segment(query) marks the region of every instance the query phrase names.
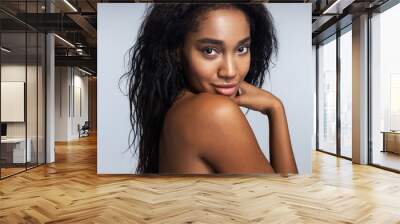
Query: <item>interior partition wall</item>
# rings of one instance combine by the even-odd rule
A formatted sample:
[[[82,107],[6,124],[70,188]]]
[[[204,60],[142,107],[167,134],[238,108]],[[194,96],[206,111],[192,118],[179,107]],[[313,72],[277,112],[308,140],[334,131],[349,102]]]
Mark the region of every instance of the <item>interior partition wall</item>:
[[[0,178],[2,179],[45,163],[45,84],[45,66],[46,52],[45,48],[46,42],[45,34],[24,22],[20,19],[28,13],[39,13],[44,12],[44,1],[19,1],[17,5],[19,12],[18,14],[9,13],[1,8],[6,2],[0,3],[0,37],[1,54],[0,59],[0,87],[1,93],[0,102],[0,117],[2,133],[0,148]]]
[[[342,157],[347,159],[351,159],[352,152],[352,148],[351,144],[352,140],[352,58],[352,27],[351,24],[340,30],[335,34],[320,42],[317,46],[317,113],[317,150],[333,155]]]

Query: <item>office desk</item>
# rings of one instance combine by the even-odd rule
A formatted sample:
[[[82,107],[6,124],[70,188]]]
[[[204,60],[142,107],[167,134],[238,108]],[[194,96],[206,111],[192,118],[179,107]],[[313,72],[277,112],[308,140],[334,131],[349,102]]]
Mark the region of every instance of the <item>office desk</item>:
[[[400,154],[400,132],[396,131],[385,131],[387,132],[382,132],[383,134],[383,152],[390,152]]]
[[[6,160],[6,163],[20,163],[31,162],[31,146],[32,142],[30,138],[27,138],[27,142],[26,153],[25,152],[25,138],[7,138],[5,139],[1,139],[1,157]]]

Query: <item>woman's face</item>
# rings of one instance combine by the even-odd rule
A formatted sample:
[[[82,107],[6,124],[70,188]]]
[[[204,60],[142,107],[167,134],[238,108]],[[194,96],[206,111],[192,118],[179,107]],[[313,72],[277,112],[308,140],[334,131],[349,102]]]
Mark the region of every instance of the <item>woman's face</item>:
[[[182,51],[185,64],[185,71],[187,79],[195,92],[209,92],[234,97],[238,90],[239,83],[243,81],[249,70],[250,64],[250,27],[245,15],[242,11],[234,8],[222,9],[212,10],[199,17],[199,25],[195,32],[189,32],[186,38]]]

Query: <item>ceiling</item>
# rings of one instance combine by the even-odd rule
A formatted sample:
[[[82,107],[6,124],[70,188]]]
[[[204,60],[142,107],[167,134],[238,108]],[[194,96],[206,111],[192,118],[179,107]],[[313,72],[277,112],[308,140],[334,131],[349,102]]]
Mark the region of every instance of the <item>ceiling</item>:
[[[56,65],[63,65],[78,66],[86,68],[96,73],[97,37],[97,3],[101,3],[110,2],[114,3],[125,2],[150,2],[152,1],[106,0],[47,0],[47,6],[45,0],[1,0],[0,5],[0,21],[1,26],[3,43],[7,42],[9,46],[14,48],[22,54],[25,49],[20,47],[25,45],[25,38],[23,38],[25,31],[54,32],[59,36],[55,38],[56,50]],[[349,16],[349,20],[351,24],[351,17],[356,15],[366,10],[375,8],[388,0],[339,0],[340,4],[336,4],[334,0],[271,0],[267,2],[292,3],[312,3],[313,17],[312,15],[313,33],[313,43],[317,42],[334,32],[337,21]],[[36,47],[35,43],[28,43],[27,53],[33,52]],[[247,0],[251,2],[266,2],[259,0]],[[157,2],[172,2],[174,1],[160,0]],[[217,0],[220,2],[229,2],[229,0]],[[346,25],[345,21],[342,25]]]

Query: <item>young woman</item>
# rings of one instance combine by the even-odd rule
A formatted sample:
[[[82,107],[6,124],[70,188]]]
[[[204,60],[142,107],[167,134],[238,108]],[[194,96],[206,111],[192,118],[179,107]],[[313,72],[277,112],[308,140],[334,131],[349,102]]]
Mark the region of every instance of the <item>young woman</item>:
[[[220,173],[298,173],[291,146],[287,122],[283,105],[279,99],[261,88],[273,54],[277,48],[277,42],[271,16],[263,4],[154,4],[149,8],[138,34],[137,40],[131,51],[130,71],[126,74],[128,78],[131,119],[134,137],[133,142],[138,140],[139,163],[137,169],[137,173],[182,173],[197,174]],[[239,105],[265,114],[269,118],[270,140],[270,163],[266,158],[260,148],[249,124],[239,107]]]

